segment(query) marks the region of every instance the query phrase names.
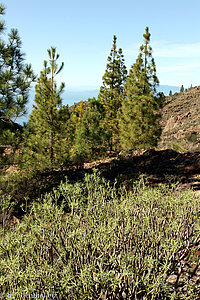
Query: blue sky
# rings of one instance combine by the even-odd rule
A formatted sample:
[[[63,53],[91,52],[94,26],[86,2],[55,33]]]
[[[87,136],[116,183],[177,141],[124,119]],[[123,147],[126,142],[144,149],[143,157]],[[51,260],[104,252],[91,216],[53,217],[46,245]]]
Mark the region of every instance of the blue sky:
[[[186,87],[200,85],[200,36],[199,32],[200,24],[199,14],[200,10],[200,1],[170,0],[166,1],[158,0],[142,0],[138,1],[130,0],[103,0],[99,1],[93,0],[75,0],[71,1],[65,0],[7,0],[3,3],[7,6],[5,17],[6,26],[8,30],[13,27],[18,29],[23,43],[23,50],[26,54],[26,60],[31,63],[35,72],[39,74],[43,67],[43,61],[48,58],[46,50],[52,46],[57,46],[57,51],[60,55],[60,62],[64,61],[65,65],[64,69],[60,75],[59,80],[64,81],[66,85],[66,90],[72,88],[98,88],[101,84],[107,61],[107,57],[112,46],[113,34],[117,35],[117,45],[122,48],[128,70],[137,58],[139,46],[143,43],[143,34],[146,26],[149,26],[151,34],[151,44],[153,48],[153,54],[157,67],[157,74],[161,84],[180,86],[182,84]]]

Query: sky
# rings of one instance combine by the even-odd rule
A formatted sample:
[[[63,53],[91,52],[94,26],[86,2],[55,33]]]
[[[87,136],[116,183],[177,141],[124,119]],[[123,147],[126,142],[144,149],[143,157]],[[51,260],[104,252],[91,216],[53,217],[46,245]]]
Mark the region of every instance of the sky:
[[[43,67],[43,61],[48,59],[47,49],[54,45],[60,55],[59,61],[65,64],[64,70],[59,75],[58,81],[64,81],[67,89],[86,89],[99,88],[102,82],[102,77],[106,68],[107,58],[112,47],[113,35],[117,35],[117,46],[123,50],[126,65],[129,70],[138,55],[140,46],[143,42],[143,34],[147,25],[150,29],[153,52],[160,84],[186,87],[200,85],[200,36],[199,32],[200,24],[199,12],[200,8],[200,1],[170,0],[166,1],[158,0],[125,0],[121,1],[117,0],[56,0],[1,0],[6,6],[5,22],[8,32],[13,28],[17,28],[23,43],[22,49],[26,54],[26,62],[31,63],[35,73],[39,74]]]

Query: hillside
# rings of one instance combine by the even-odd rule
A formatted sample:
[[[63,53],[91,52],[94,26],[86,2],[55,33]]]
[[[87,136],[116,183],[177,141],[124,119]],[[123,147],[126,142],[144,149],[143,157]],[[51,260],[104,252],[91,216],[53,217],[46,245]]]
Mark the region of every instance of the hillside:
[[[200,105],[200,85],[199,87],[195,87],[186,91],[172,96],[167,98],[167,104],[164,108],[162,112],[162,118],[161,125],[162,123],[163,132],[158,147],[160,149],[172,149],[181,152],[189,152],[200,151],[200,121],[199,117]]]

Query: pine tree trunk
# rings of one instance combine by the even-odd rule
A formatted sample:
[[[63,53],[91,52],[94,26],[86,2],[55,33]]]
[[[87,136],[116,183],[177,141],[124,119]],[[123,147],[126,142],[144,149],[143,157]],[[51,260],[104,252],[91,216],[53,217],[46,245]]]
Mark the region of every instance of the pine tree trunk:
[[[51,130],[50,141],[50,155],[51,169],[53,173],[54,159],[54,152],[53,148],[54,144],[54,136],[52,131]]]

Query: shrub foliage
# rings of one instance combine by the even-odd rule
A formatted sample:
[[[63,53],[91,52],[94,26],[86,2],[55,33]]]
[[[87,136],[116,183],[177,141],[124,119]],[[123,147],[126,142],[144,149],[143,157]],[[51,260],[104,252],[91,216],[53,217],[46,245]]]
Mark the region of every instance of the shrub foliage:
[[[200,221],[199,220],[199,199],[189,191],[181,192],[176,188],[172,191],[163,186],[154,189],[145,186],[142,181],[134,185],[131,192],[127,192],[125,188],[117,188],[100,177],[95,171],[93,175],[86,175],[84,183],[69,184],[69,182],[63,183],[52,193],[33,203],[30,214],[25,216],[21,223],[6,233],[2,233],[0,244],[0,293],[22,293],[47,292],[57,294],[59,299],[197,299],[200,295],[200,288],[196,283],[198,279],[196,275],[200,261],[198,254]]]

